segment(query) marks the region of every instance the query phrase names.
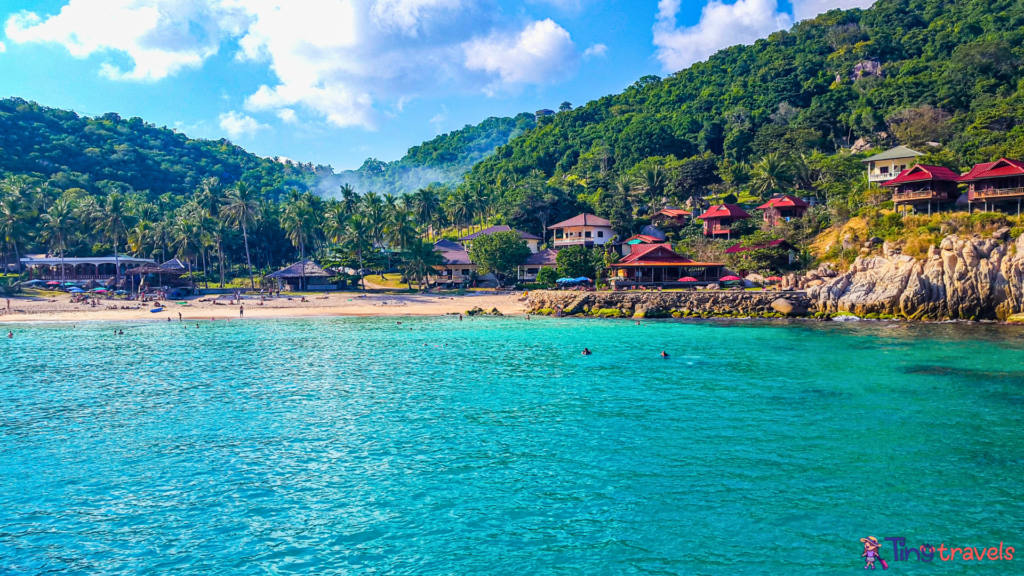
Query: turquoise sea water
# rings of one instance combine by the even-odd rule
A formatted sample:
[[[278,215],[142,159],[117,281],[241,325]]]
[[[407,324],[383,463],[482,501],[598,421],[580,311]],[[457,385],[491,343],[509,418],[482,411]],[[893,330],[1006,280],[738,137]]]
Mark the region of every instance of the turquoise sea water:
[[[910,545],[1015,546],[1021,558],[1012,562],[895,562],[889,544],[881,552],[895,574],[1024,573],[1024,330],[993,326],[747,322],[646,322],[503,318],[468,320],[440,318],[362,319],[342,318],[185,324],[15,325],[16,337],[0,344],[0,574],[830,574],[862,569],[860,537],[904,536]]]

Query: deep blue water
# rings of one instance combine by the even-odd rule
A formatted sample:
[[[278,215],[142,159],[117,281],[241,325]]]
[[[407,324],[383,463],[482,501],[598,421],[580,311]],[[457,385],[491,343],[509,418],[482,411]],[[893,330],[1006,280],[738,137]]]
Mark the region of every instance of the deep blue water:
[[[1024,330],[994,326],[748,322],[646,322],[502,318],[459,321],[451,318],[342,318],[188,324],[16,325],[16,337],[0,344],[0,574],[825,574],[862,569],[860,537],[905,536],[910,545],[1016,546],[1024,558]],[[895,574],[1022,573],[1023,558],[1012,562],[895,562],[889,544],[881,552]]]

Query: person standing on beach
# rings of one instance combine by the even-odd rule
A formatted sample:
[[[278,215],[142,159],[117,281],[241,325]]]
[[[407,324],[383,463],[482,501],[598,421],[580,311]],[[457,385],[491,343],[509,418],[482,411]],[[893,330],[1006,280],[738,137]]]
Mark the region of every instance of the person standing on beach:
[[[242,318],[244,317],[244,305],[240,305],[239,310],[239,317]]]
[[[179,310],[178,314],[179,316],[179,321],[180,323],[183,319],[182,318],[182,314]]]

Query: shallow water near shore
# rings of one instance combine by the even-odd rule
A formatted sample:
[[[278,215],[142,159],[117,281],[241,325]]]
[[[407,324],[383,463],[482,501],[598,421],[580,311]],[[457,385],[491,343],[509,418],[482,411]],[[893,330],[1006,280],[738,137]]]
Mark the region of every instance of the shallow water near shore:
[[[13,326],[17,337],[0,341],[0,574],[470,574],[823,574],[862,569],[860,537],[905,536],[909,545],[1015,546],[1024,557],[1024,328],[986,325],[716,321],[611,321],[557,318],[317,318],[237,322],[161,323]],[[892,569],[912,574],[960,571],[948,562],[896,562],[889,543],[880,550]],[[1021,573],[1016,560],[972,562],[971,573]]]

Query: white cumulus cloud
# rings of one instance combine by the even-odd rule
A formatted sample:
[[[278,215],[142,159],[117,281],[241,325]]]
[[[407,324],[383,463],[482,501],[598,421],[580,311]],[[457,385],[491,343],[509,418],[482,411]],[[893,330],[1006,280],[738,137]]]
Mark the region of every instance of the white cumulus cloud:
[[[653,30],[657,56],[667,71],[675,71],[705,59],[719,50],[738,44],[749,44],[774,32],[790,27],[795,21],[807,19],[836,8],[870,7],[874,0],[792,0],[793,15],[779,10],[777,0],[737,0],[731,4],[720,0],[711,0],[702,8],[699,21],[693,26],[677,27],[677,17],[681,9],[681,0],[659,0],[657,18]]]
[[[738,44],[748,44],[771,33],[792,25],[792,18],[787,14],[778,12],[777,0],[738,0],[731,5],[717,0],[712,0],[702,8],[700,20],[694,26],[678,28],[676,24],[676,17],[680,9],[680,0],[659,0],[657,22],[654,28],[654,43],[658,47],[657,56],[666,69],[677,70],[704,59],[721,49]]]
[[[793,0],[791,3],[795,20],[803,20],[812,18],[820,14],[833,9],[869,8],[874,2],[874,0]]]
[[[583,58],[596,57],[603,57],[606,55],[608,48],[605,44],[600,43],[596,43],[587,48],[583,53]]]
[[[257,121],[253,118],[235,111],[230,112],[219,115],[219,126],[232,138],[237,138],[241,136],[253,136],[261,130],[269,129],[270,127]]]
[[[244,26],[244,14],[222,3],[193,0],[70,0],[57,14],[44,18],[33,12],[20,12],[9,17],[4,28],[8,39],[16,43],[44,42],[62,45],[76,58],[84,58],[98,52],[115,51],[128,55],[134,64],[134,68],[126,71],[111,63],[105,63],[100,70],[106,76],[117,79],[158,80],[187,67],[198,67],[208,58],[217,53],[221,40]]]
[[[293,109],[285,108],[277,110],[276,114],[283,122],[289,124],[293,124],[298,123],[298,117]]]
[[[1,40],[0,43],[0,53],[6,52],[6,46]]]
[[[579,56],[569,33],[563,28],[550,19],[530,23],[520,32],[510,34],[494,33],[487,37],[470,40],[463,45],[465,53],[465,64],[468,69],[481,71],[496,77],[485,89],[490,93],[505,88],[511,88],[525,84],[547,83],[571,73],[578,64]]]

